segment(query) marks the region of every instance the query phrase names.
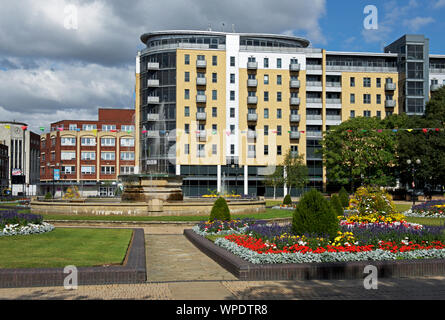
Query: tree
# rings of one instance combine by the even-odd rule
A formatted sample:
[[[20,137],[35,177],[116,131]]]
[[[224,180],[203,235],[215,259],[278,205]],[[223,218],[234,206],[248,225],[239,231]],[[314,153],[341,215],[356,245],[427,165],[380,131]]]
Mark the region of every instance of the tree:
[[[212,208],[209,221],[213,221],[217,220],[222,221],[229,221],[231,220],[230,211],[226,201],[223,197],[219,197],[215,202]]]
[[[348,193],[344,187],[342,187],[339,192],[338,196],[341,204],[343,208],[345,208],[349,206],[349,195]]]
[[[304,161],[304,155],[300,154],[301,155],[296,155],[289,149],[285,156],[283,163],[283,168],[284,166],[286,172],[284,180],[288,188],[288,194],[292,194],[291,193],[292,186],[298,189],[303,189],[307,184],[309,180],[308,175],[308,169]]]
[[[395,134],[390,130],[379,130],[384,128],[384,124],[379,118],[357,117],[348,120],[342,123],[334,129],[327,132],[321,142],[323,158],[327,173],[327,177],[329,181],[338,183],[342,185],[350,184],[352,191],[355,185],[365,185],[363,184],[384,186],[394,184],[395,180],[394,169],[397,163],[395,152]]]
[[[280,186],[284,185],[284,180],[283,167],[281,166],[276,166],[274,172],[269,175],[268,174],[265,178],[265,185],[273,187],[273,194],[275,200],[276,198],[276,188]]]

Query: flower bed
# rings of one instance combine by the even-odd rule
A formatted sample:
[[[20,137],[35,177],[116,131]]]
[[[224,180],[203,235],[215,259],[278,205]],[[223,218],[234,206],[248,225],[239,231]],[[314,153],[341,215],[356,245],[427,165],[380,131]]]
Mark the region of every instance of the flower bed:
[[[26,235],[31,234],[48,232],[53,230],[54,226],[48,223],[43,222],[43,218],[41,215],[29,214],[21,214],[14,211],[7,210],[9,211],[0,211],[0,236]]]
[[[404,215],[414,217],[422,217],[441,218],[445,218],[445,200],[433,200],[427,202],[421,203],[417,205],[415,205],[409,210],[405,212],[404,211]]]

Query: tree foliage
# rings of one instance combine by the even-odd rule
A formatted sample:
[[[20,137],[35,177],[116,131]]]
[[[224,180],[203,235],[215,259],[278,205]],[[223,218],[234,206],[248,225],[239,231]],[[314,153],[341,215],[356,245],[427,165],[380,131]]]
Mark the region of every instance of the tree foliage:
[[[305,163],[304,159],[304,155],[300,154],[296,156],[292,153],[293,152],[289,149],[285,156],[283,163],[283,167],[286,169],[286,174],[284,179],[286,184],[288,188],[289,195],[293,186],[298,189],[303,189],[307,184],[309,180],[308,169]]]

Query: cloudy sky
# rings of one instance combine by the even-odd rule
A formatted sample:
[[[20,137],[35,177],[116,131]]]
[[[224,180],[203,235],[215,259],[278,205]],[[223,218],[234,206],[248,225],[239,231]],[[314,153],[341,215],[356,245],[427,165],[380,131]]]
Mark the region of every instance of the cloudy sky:
[[[156,30],[189,29],[206,30],[210,24],[213,30],[221,31],[223,22],[227,32],[233,23],[237,32],[261,32],[283,34],[292,34],[309,38],[314,47],[346,51],[381,51],[382,47],[406,33],[422,33],[429,37],[431,53],[445,53],[445,45],[442,31],[445,30],[445,0],[391,0],[387,1],[327,0],[190,0],[186,1],[178,0],[47,0],[43,1],[23,0],[0,0],[0,121],[14,120],[28,123],[35,132],[41,126],[48,128],[51,122],[66,119],[96,119],[98,107],[111,108],[134,108],[134,64],[136,52],[144,47],[138,38],[143,33]],[[378,8],[378,30],[365,30],[362,23],[365,18],[364,7],[372,2]],[[72,18],[77,11],[77,20]]]

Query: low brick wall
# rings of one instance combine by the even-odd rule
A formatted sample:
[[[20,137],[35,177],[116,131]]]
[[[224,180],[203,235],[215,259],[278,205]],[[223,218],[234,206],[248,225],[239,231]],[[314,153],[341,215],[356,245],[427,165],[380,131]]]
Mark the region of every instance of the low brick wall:
[[[143,229],[133,229],[133,236],[124,261],[123,266],[95,267],[81,267],[77,268],[78,274],[78,285],[120,284],[138,283],[142,283],[146,281],[146,268],[145,239]],[[5,288],[55,286],[63,286],[65,277],[69,274],[63,274],[63,268],[28,268],[24,269],[0,269],[0,287]]]
[[[363,269],[368,265],[374,265],[377,269],[379,278],[404,277],[439,276],[445,276],[445,260],[437,259],[411,260],[385,261],[368,261],[346,262],[322,263],[288,264],[269,264],[257,265],[249,262],[216,245],[212,242],[189,229],[183,231],[187,239],[203,252],[223,267],[241,280],[305,280],[350,279],[362,279],[366,276]]]

